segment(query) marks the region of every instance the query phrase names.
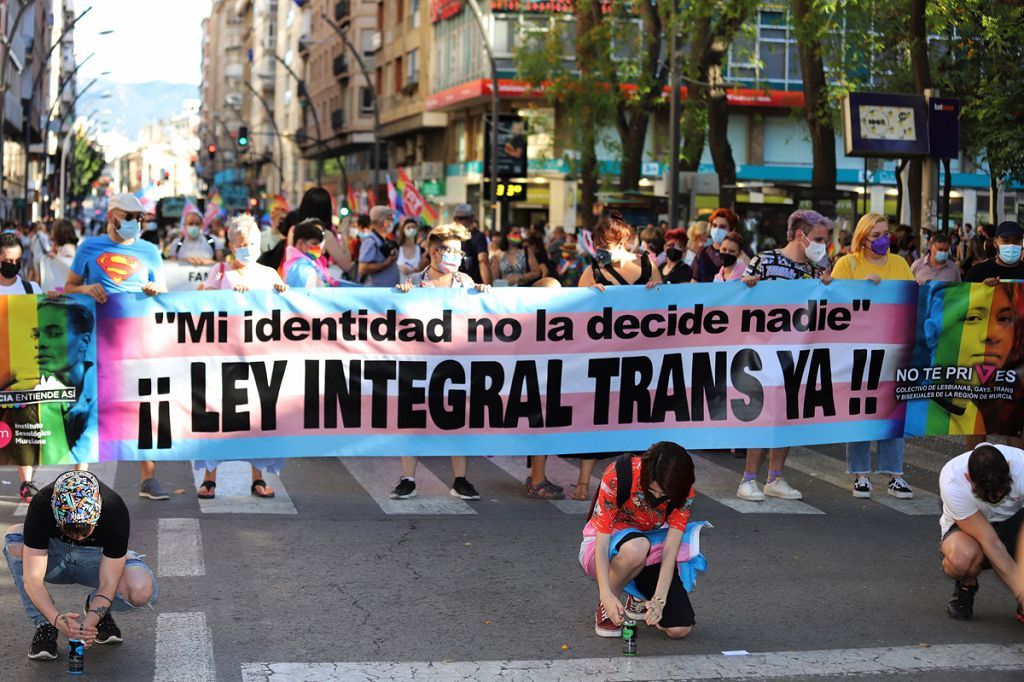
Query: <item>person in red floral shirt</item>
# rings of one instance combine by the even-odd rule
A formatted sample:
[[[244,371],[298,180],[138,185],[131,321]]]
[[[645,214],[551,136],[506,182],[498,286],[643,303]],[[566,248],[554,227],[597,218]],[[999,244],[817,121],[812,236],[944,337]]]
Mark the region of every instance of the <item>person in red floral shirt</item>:
[[[690,515],[690,506],[694,498],[694,464],[684,447],[670,442],[658,442],[641,455],[629,458],[631,489],[624,503],[619,505],[618,484],[623,478],[613,461],[604,472],[591,517],[584,528],[579,558],[584,571],[598,582],[600,600],[595,615],[595,633],[603,637],[619,637],[624,617],[645,621],[673,638],[681,638],[689,634],[695,621],[688,594],[677,571],[677,558]],[[647,599],[643,602],[627,592],[625,607],[619,598],[630,583]]]

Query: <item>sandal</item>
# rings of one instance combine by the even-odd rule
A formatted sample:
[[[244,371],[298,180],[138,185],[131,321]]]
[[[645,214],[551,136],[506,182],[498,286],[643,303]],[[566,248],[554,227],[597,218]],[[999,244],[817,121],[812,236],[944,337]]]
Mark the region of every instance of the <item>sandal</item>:
[[[549,481],[546,480],[538,484],[530,486],[526,491],[526,495],[531,498],[549,500],[561,500],[565,497],[563,491]]]
[[[271,490],[268,493],[269,488],[268,484],[263,479],[258,479],[253,482],[251,488],[251,495],[262,498],[271,498],[275,497],[275,492]],[[262,491],[256,490],[262,487]]]
[[[203,481],[200,485],[197,491],[197,497],[200,499],[215,499],[215,491],[216,483],[212,481]]]
[[[589,486],[587,483],[578,483],[575,487],[574,491],[571,497],[572,500],[581,501],[586,501],[590,499]]]

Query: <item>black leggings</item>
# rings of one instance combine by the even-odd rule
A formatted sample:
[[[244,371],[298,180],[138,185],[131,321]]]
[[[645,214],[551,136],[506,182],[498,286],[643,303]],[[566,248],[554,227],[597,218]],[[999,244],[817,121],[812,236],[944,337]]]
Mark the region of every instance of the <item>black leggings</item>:
[[[670,584],[662,617],[659,623],[663,628],[678,627],[692,627],[695,622],[695,616],[686,590],[682,583],[678,571],[674,571]],[[634,579],[634,583],[640,592],[649,600],[655,593],[660,570],[660,564],[645,566]],[[616,546],[617,551],[627,542],[636,538],[645,538],[644,534],[630,533],[621,540]]]

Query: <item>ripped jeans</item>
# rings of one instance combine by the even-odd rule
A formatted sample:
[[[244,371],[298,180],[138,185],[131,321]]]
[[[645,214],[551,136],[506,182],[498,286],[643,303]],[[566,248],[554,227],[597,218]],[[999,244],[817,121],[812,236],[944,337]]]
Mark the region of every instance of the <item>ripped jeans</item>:
[[[99,582],[99,569],[103,548],[92,546],[83,546],[70,544],[52,537],[49,542],[47,571],[43,582],[54,584],[75,584],[97,589]],[[10,533],[5,535],[3,552],[22,600],[25,613],[36,627],[47,623],[27,594],[24,586],[22,558],[12,556],[8,548],[12,544],[24,544],[23,533]],[[155,604],[158,595],[156,578],[152,571],[142,560],[139,554],[129,550],[125,567],[142,566],[153,579],[153,592],[149,602],[146,606],[151,608]],[[119,593],[114,598],[111,610],[125,611],[136,608]],[[95,590],[89,595],[91,600]]]

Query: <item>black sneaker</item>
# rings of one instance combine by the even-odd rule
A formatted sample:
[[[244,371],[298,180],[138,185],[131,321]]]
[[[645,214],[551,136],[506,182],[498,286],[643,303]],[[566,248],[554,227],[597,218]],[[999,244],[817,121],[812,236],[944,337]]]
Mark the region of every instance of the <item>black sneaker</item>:
[[[913,498],[913,491],[907,482],[901,477],[894,477],[888,485],[887,493],[892,496],[902,499],[909,499]]]
[[[975,596],[978,589],[978,584],[970,585],[965,585],[958,580],[955,585],[953,596],[948,603],[947,608],[947,612],[950,617],[960,620],[965,620],[972,617]]]
[[[38,488],[33,481],[22,481],[20,488],[20,498],[22,502],[29,502],[38,491]]]
[[[98,633],[95,642],[98,644],[108,644],[119,643],[123,641],[122,633],[112,617],[111,613],[108,611],[100,620],[96,625]],[[86,606],[86,613],[89,612],[90,601],[87,597]]]
[[[869,479],[865,476],[858,476],[853,486],[852,491],[853,497],[860,498],[870,498],[871,494],[872,486]]]
[[[30,652],[28,658],[35,660],[53,660],[57,658],[57,641],[59,633],[55,627],[48,623],[38,626],[32,641]]]
[[[466,500],[479,500],[480,496],[476,489],[468,481],[465,477],[459,477],[454,479],[452,487],[450,491],[450,495]]]
[[[391,491],[390,496],[391,499],[406,499],[416,496],[416,485],[415,481],[404,477],[402,477],[396,487]]]

